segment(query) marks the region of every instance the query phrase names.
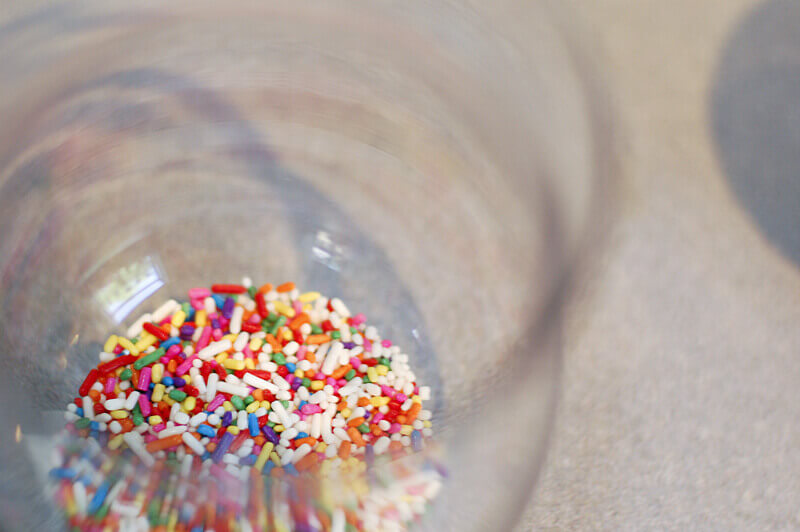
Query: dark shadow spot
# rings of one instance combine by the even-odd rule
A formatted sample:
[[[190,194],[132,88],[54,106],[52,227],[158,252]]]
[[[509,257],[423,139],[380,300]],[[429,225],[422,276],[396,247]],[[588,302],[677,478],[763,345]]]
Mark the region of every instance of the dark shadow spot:
[[[735,193],[769,239],[788,257],[800,265],[800,3],[796,0],[771,0],[760,5],[739,24],[725,47],[713,83],[710,106],[713,134],[721,161]]]

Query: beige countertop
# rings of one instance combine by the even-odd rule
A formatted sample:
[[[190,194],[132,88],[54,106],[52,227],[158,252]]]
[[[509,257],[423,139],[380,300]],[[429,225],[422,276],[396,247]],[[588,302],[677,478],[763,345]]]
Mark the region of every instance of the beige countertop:
[[[722,54],[732,35],[760,3],[749,0],[636,0],[571,1],[605,49],[604,70],[617,103],[624,136],[621,152],[628,182],[617,225],[592,281],[580,290],[568,323],[561,398],[549,454],[525,523],[538,530],[800,530],[800,291],[800,268],[777,251],[740,205],[724,171],[711,123],[711,95]]]

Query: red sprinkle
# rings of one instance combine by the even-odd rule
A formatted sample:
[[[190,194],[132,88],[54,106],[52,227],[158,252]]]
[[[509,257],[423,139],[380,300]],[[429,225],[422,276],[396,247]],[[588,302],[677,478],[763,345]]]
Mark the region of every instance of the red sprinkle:
[[[236,284],[214,284],[211,288],[212,292],[217,293],[221,293],[240,294],[246,292],[246,288],[244,286]]]
[[[97,380],[100,375],[100,371],[94,367],[87,375],[85,379],[79,388],[79,395],[83,396],[87,395],[90,390],[92,386]]]
[[[156,337],[162,341],[167,340],[170,336],[164,330],[146,321],[143,325],[143,329]]]

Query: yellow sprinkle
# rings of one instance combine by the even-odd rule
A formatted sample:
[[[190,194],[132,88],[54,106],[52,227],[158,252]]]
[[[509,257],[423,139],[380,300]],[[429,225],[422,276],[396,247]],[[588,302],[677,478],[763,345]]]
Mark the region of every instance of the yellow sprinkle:
[[[319,380],[315,380],[311,382],[311,389],[315,391],[321,390],[324,386],[324,381]]]
[[[160,402],[164,395],[165,390],[165,386],[159,383],[154,386],[153,392],[151,397],[153,402]]]
[[[244,360],[245,368],[248,369],[255,369],[255,363],[253,359],[249,358],[248,358]]]
[[[279,433],[283,431],[284,430],[284,426],[281,424],[276,424],[273,428],[273,430],[277,433]]]
[[[412,432],[414,430],[412,425],[402,425],[400,431],[401,435],[409,436]]]
[[[389,368],[383,365],[379,365],[375,367],[378,374],[378,375],[383,376],[387,375]]]
[[[273,451],[273,452],[270,453],[270,458],[276,466],[281,466],[280,458],[277,454],[277,453]]]
[[[346,419],[349,418],[352,413],[352,411],[348,408],[346,408],[341,411],[342,416]]]
[[[215,359],[216,360],[218,364],[222,364],[228,359],[229,355],[227,352],[223,352],[216,356]]]
[[[259,338],[254,338],[250,340],[249,347],[251,351],[256,352],[260,350],[263,344],[263,340]]]
[[[305,292],[307,293],[300,294],[297,299],[303,303],[308,303],[313,301],[319,298],[321,294],[318,292]]]
[[[68,501],[67,499],[66,509],[67,515],[70,517],[74,516],[77,512],[76,504],[72,498],[71,497]]]
[[[253,401],[245,409],[247,413],[253,413],[260,407],[260,403],[257,401]]]
[[[411,397],[412,402],[417,403],[422,403],[421,397],[419,395],[415,395]]]
[[[128,412],[124,410],[115,410],[111,412],[110,413],[111,417],[115,419],[123,419],[127,417],[128,417]]]
[[[148,423],[152,426],[157,425],[163,422],[163,421],[160,415],[153,415],[148,418]]]
[[[186,313],[181,309],[176,312],[172,317],[171,321],[171,325],[176,327],[180,327],[185,321],[186,317]]]
[[[228,359],[224,360],[222,364],[224,368],[231,369],[236,371],[245,369],[245,364],[244,360],[238,360],[228,358]]]
[[[238,435],[239,433],[239,428],[235,425],[230,425],[227,429],[227,431],[233,435]]]
[[[160,383],[162,379],[164,372],[164,366],[160,363],[155,363],[152,368],[151,378],[152,382],[156,383]]]
[[[124,337],[118,337],[118,343],[123,349],[127,349],[131,355],[138,355],[139,351],[133,343],[128,339]]]
[[[167,525],[167,532],[174,532],[178,519],[178,510],[174,507],[170,513],[169,519]]]
[[[109,440],[108,444],[108,448],[112,450],[115,450],[119,448],[123,442],[123,434],[118,434]]]
[[[223,340],[228,340],[232,343],[235,341],[238,335],[234,334],[229,334],[222,337]]]
[[[155,336],[147,332],[143,332],[142,335],[135,345],[136,349],[137,349],[141,352],[154,344],[157,339]]]
[[[374,407],[379,407],[381,406],[380,401],[381,398],[379,397],[372,397],[370,400],[371,405]]]
[[[272,442],[266,442],[263,447],[254,465],[255,469],[259,472],[263,468],[269,458],[274,446]]]
[[[195,323],[197,327],[205,327],[207,324],[207,315],[205,310],[197,310],[195,316]]]
[[[322,453],[326,451],[328,445],[323,442],[318,442],[318,443],[315,448],[315,451],[318,452]]]
[[[293,334],[291,330],[287,328],[283,331],[283,335],[284,339],[290,340],[293,339]]]
[[[196,398],[192,396],[187,396],[184,400],[182,404],[182,409],[187,412],[193,411],[196,405]]]
[[[224,401],[222,405],[225,410],[228,411],[232,411],[235,409],[230,401]]]
[[[288,317],[291,318],[295,316],[295,312],[293,308],[287,305],[280,301],[275,300],[273,303],[275,311]]]
[[[166,404],[170,406],[170,407],[176,403],[177,402],[168,395],[164,395],[164,396],[162,399]]]
[[[368,367],[367,371],[367,375],[370,380],[370,381],[374,382],[377,380],[378,376],[377,372],[375,368],[376,367]]]
[[[269,402],[270,401],[262,400],[260,404],[260,406],[268,410],[272,407],[271,406]]]
[[[426,420],[424,421],[423,422],[423,427],[426,428],[430,428],[432,425],[430,420]]]
[[[117,346],[118,340],[117,336],[115,335],[111,335],[107,340],[104,345],[103,351],[109,353],[113,352],[114,348]]]

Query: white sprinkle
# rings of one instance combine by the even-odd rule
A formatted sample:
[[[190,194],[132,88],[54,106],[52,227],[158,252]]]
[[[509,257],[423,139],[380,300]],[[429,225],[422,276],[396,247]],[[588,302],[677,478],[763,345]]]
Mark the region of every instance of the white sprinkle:
[[[251,373],[246,373],[243,378],[243,382],[258,389],[265,389],[269,390],[273,394],[278,391],[278,387],[274,384]]]
[[[187,426],[172,426],[174,427],[167,428],[161,431],[157,435],[158,439],[163,439],[170,436],[181,434],[187,430]]]
[[[308,389],[303,386],[300,386],[296,392],[298,397],[301,401],[308,401],[308,400],[310,396]]]
[[[364,391],[368,394],[374,396],[378,396],[382,393],[381,392],[380,386],[377,385],[372,383],[368,383],[363,386]]]
[[[99,360],[102,362],[106,362],[111,360],[115,358],[115,354],[112,353],[100,352],[99,356]]]
[[[248,429],[248,424],[247,413],[244,409],[238,412],[237,422],[237,426],[240,431]]]
[[[197,389],[200,394],[206,394],[207,390],[205,382],[201,374],[196,375],[192,376],[192,381],[194,385]],[[198,362],[197,358],[194,362]],[[191,369],[196,369],[195,367]]]
[[[216,413],[212,413],[214,414],[209,415],[207,419],[209,424],[213,426],[218,426],[221,422],[221,416]]]
[[[110,432],[117,434],[121,432],[122,428],[121,424],[119,422],[115,420],[108,425]]]
[[[237,385],[226,382],[221,382],[217,384],[217,390],[224,393],[228,393],[233,395],[237,395],[242,397],[246,397],[250,394],[250,390],[245,386]]]
[[[128,446],[140,459],[146,466],[151,467],[155,464],[155,460],[151,454],[145,449],[142,436],[136,432],[128,432],[123,435],[123,439]],[[142,424],[141,426],[145,426],[146,431],[146,424]]]
[[[281,376],[277,373],[272,374],[272,381],[277,385],[278,389],[283,390],[289,390],[291,387],[287,381]]]
[[[267,409],[263,407],[259,407],[255,412],[257,418],[258,416],[259,418],[267,414]]]
[[[198,358],[202,360],[209,360],[213,357],[223,352],[229,350],[232,346],[232,342],[228,339],[224,339],[216,342],[213,342],[209,345],[201,350],[198,354]]]
[[[296,427],[292,427],[292,428],[287,429],[281,433],[281,439],[292,440],[298,435],[299,431]]]
[[[229,329],[231,333],[235,334],[239,334],[241,330],[242,320],[243,315],[245,308],[237,304],[234,308],[229,325]]]
[[[180,304],[176,301],[174,299],[170,299],[163,304],[157,309],[152,314],[151,321],[158,323],[165,319],[169,315],[175,312],[180,308]]]
[[[321,434],[321,429],[322,415],[318,413],[311,416],[311,425],[309,435],[313,438],[318,439]]]
[[[312,450],[311,446],[305,443],[295,449],[292,459],[292,463],[296,463],[310,453]]]
[[[248,343],[250,339],[249,333],[245,331],[246,332],[240,332],[233,344],[233,349],[238,352],[243,350]]]
[[[225,454],[222,459],[226,464],[235,465],[239,464],[239,458],[234,454]]]
[[[77,482],[73,484],[73,495],[76,506],[79,514],[85,514],[87,509],[88,499],[85,487],[82,482]]]
[[[323,364],[321,368],[321,372],[326,375],[330,375],[338,366],[341,353],[345,350],[343,344],[337,341],[332,343],[331,347],[328,351]]]
[[[104,402],[104,406],[106,410],[111,411],[123,409],[125,406],[125,400],[120,398],[116,398],[114,399],[110,399]]]
[[[205,412],[201,412],[191,417],[189,422],[190,426],[195,427],[196,427],[203,423],[208,417],[208,416]]]
[[[388,431],[391,426],[391,423],[387,420],[383,419],[377,423],[380,429],[384,431]]]
[[[391,442],[389,438],[382,436],[374,443],[373,448],[376,455],[384,454],[388,449]]]
[[[173,417],[174,422],[178,425],[185,425],[189,423],[190,419],[189,415],[187,413],[183,412],[179,412]]]
[[[142,327],[145,322],[152,321],[151,314],[147,313],[138,318],[126,331],[126,335],[128,338],[132,338],[140,334],[142,330]]]
[[[204,309],[206,314],[210,315],[215,313],[217,309],[215,300],[211,296],[204,298]]]
[[[336,427],[338,428],[333,429],[333,434],[338,438],[341,440],[346,441],[351,441],[350,437],[344,429],[340,427]]]
[[[350,312],[346,305],[342,301],[341,299],[337,298],[333,298],[331,301],[331,305],[335,312],[341,316],[345,318],[350,317]]]
[[[284,346],[283,351],[284,354],[288,356],[295,355],[297,352],[300,346],[299,345],[296,341],[291,341]]]

